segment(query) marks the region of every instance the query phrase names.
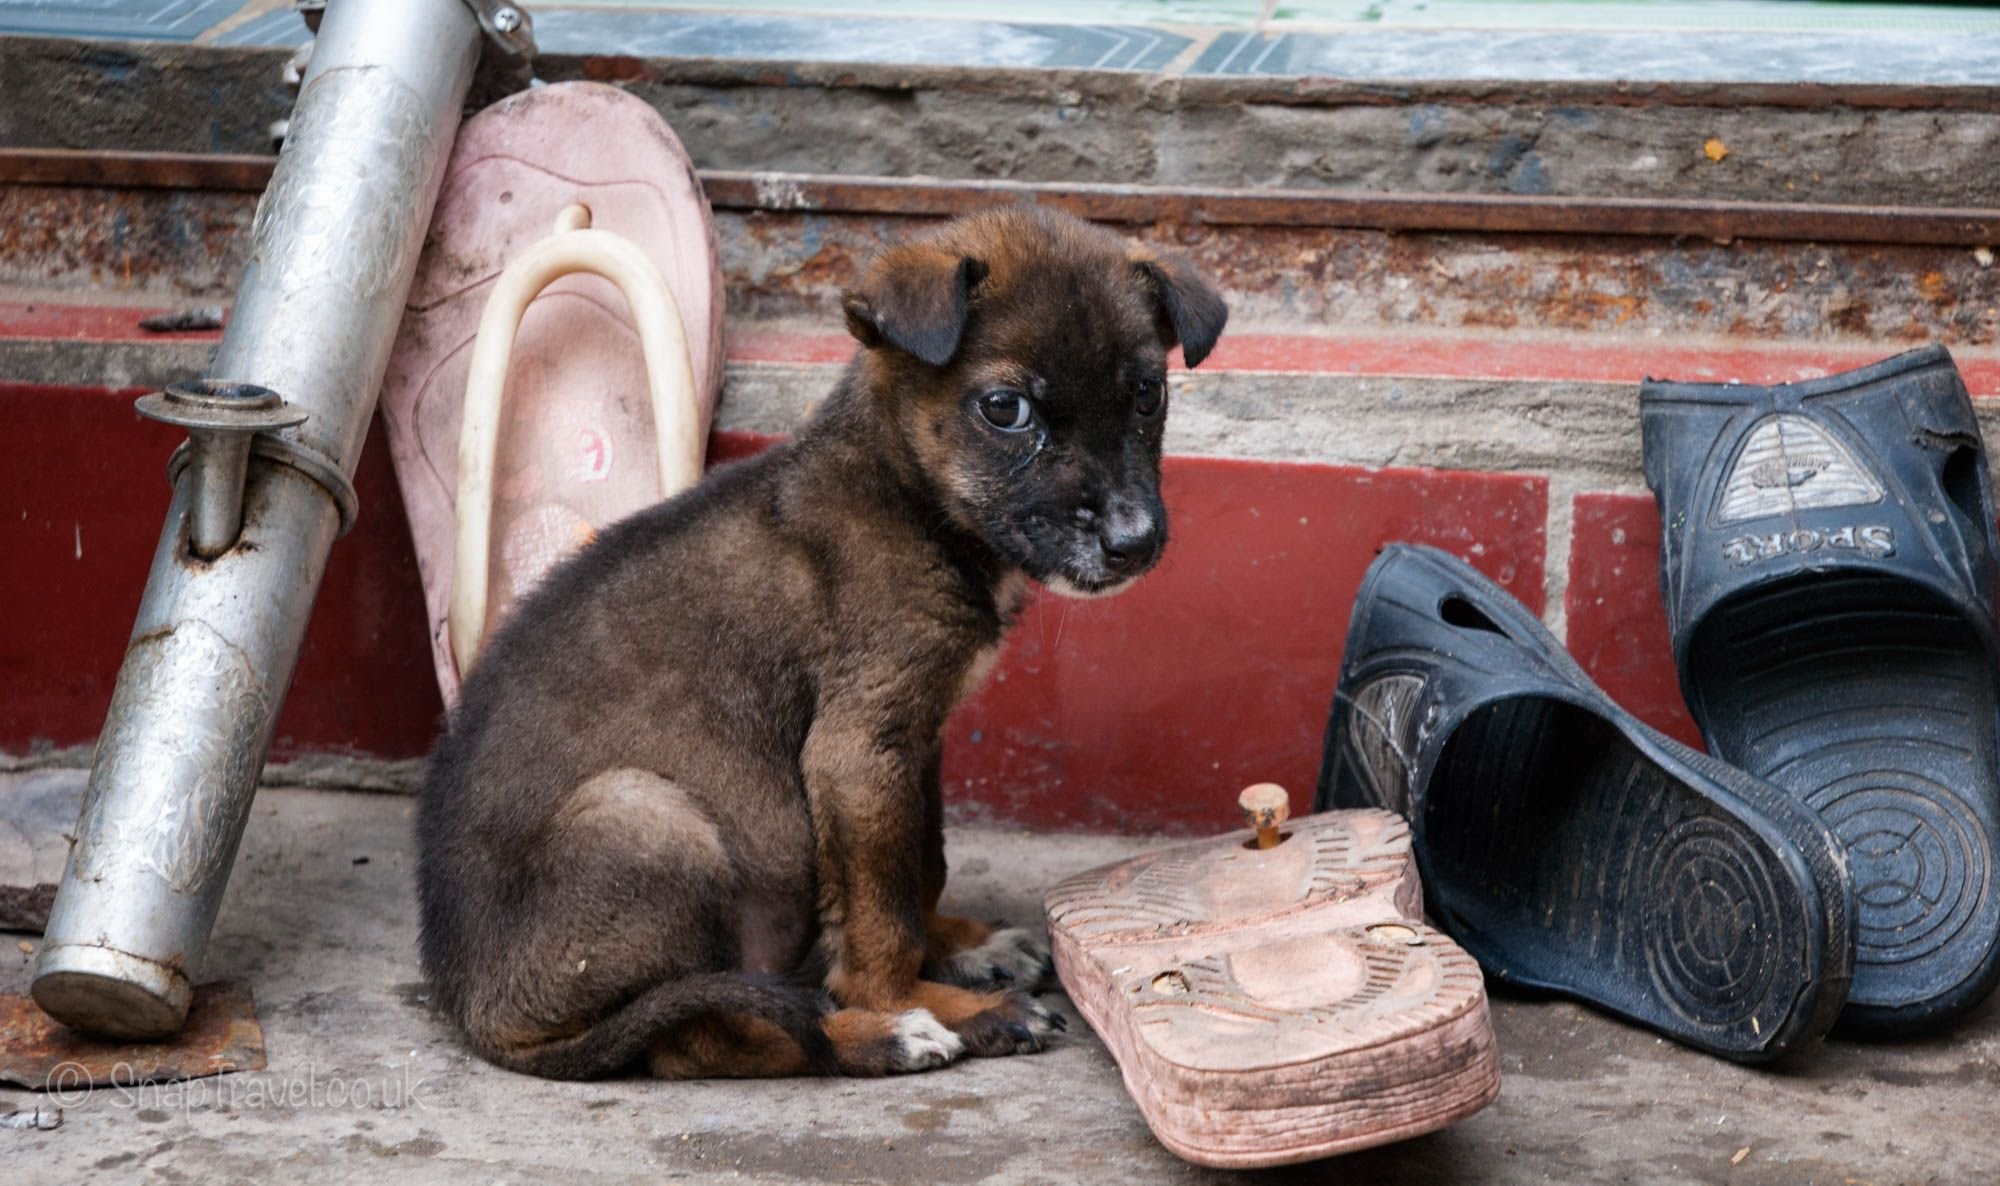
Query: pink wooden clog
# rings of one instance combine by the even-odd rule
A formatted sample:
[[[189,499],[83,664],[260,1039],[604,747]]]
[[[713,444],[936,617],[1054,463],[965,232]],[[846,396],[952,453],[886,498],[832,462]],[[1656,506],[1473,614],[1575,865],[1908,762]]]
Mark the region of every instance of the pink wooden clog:
[[[1056,970],[1072,999],[1109,1048],[1138,1107],[1162,1144],[1191,1162],[1233,1168],[1288,1164],[1428,1133],[1478,1111],[1497,1095],[1500,1076],[1481,972],[1467,953],[1421,921],[1421,892],[1405,821],[1380,809],[1328,812],[1284,824],[1284,810],[1265,805],[1257,828],[1162,850],[1067,879],[1046,896]]]

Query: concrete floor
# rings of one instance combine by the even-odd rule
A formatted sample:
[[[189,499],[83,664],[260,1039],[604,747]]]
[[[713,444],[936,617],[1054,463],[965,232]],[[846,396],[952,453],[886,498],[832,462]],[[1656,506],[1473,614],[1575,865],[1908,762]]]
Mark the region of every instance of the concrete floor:
[[[0,1178],[13,1186],[90,1181],[104,1171],[166,1181],[455,1182],[685,1180],[884,1183],[1207,1182],[1239,1177],[1185,1165],[1157,1147],[1123,1093],[1113,1063],[1083,1026],[1042,1056],[965,1063],[932,1074],[880,1081],[552,1083],[510,1074],[471,1059],[428,1011],[415,962],[410,798],[355,793],[266,789],[259,798],[208,960],[208,976],[245,978],[254,985],[270,1058],[268,1071],[141,1089],[103,1089],[68,1104],[55,1131],[0,1131]],[[1499,1101],[1454,1129],[1400,1145],[1268,1175],[1271,1180],[1397,1183],[1992,1183],[2000,1156],[1994,1101],[2000,1081],[2000,1005],[1990,1004],[1951,1035],[1893,1046],[1833,1042],[1778,1072],[1751,1071],[1683,1050],[1564,1002],[1495,1002],[1505,1078]],[[1061,875],[1146,847],[1133,840],[961,830],[952,834],[952,903],[968,913],[1034,921],[1041,890]],[[0,991],[25,991],[31,960],[10,937],[0,950]],[[0,1087],[0,1115],[41,1102],[35,1093]],[[361,1091],[374,1102],[335,1104]]]

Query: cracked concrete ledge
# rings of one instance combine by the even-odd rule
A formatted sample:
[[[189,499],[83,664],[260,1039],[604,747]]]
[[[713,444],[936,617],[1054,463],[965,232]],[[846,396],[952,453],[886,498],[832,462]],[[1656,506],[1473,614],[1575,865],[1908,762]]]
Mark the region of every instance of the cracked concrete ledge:
[[[1177,372],[1166,448],[1173,454],[1376,467],[1427,467],[1456,470],[1564,475],[1580,490],[1641,490],[1636,383],[1552,381],[1247,371]],[[160,386],[201,370],[212,348],[206,344],[0,342],[0,374],[14,382],[134,389]],[[717,429],[790,434],[838,379],[840,364],[730,362],[717,412]],[[1983,421],[1993,439],[2000,438],[1999,401],[1981,401]]]
[[[967,89],[830,87],[808,91],[641,80],[627,85],[662,112],[703,168],[1204,186],[1211,185],[1435,193],[1499,193],[1979,206],[1991,204],[1991,190],[1965,171],[2000,151],[2000,113],[1766,108],[1719,109],[1640,105],[1586,98],[1468,103],[1413,93],[1393,103],[1350,96],[1313,104],[1222,94],[1130,97],[1082,91],[981,93]],[[1728,158],[1712,162],[1702,148],[1713,137],[1729,147]]]
[[[1544,475],[1562,481],[1570,491],[1644,492],[1638,424],[1638,383],[1344,375],[1317,373],[1218,371],[1175,373],[1167,440],[1169,454],[1372,467],[1414,467]],[[838,378],[838,364],[729,363],[716,428],[784,435],[793,431]],[[1979,399],[1974,402],[1987,440],[2000,443],[2000,399]]]
[[[1235,185],[1433,192],[1672,197],[1938,206],[1988,204],[1985,166],[2000,149],[2000,119],[1989,89],[1970,87],[1490,82],[1374,82],[1326,79],[1181,78],[1110,71],[1044,70],[552,55],[539,63],[546,80],[589,79],[625,86],[661,110],[703,168],[1187,185]],[[285,50],[0,37],[0,76],[19,81],[45,101],[0,107],[0,145],[249,153],[269,152],[268,126],[289,110],[290,94],[279,81]],[[1713,137],[1730,148],[1724,161],[1709,160],[1702,148]],[[185,120],[192,105],[214,117]]]
[[[1637,384],[1562,382],[1219,371],[1175,374],[1166,446],[1170,454],[1372,467],[1412,467],[1537,474],[1560,473],[1576,480],[1578,489],[1643,490],[1637,428]],[[840,367],[828,364],[731,363],[717,414],[717,428],[779,434],[792,432],[836,380]]]

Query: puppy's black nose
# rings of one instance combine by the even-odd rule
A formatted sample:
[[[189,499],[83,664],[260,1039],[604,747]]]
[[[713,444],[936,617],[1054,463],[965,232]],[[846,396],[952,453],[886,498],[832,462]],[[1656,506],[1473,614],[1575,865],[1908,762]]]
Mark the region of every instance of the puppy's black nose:
[[[1112,572],[1122,574],[1142,570],[1156,558],[1161,546],[1161,535],[1156,521],[1149,515],[1113,516],[1104,524],[1100,537],[1105,566]]]

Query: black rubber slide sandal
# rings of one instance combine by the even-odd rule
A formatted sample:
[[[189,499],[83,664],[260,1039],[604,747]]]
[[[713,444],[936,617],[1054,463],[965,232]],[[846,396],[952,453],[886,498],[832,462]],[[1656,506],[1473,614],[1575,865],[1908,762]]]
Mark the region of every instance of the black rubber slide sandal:
[[[1369,570],[1355,604],[1326,738],[1316,807],[1384,806],[1408,816],[1429,914],[1498,981],[1570,995],[1703,1050],[1741,1061],[1769,1061],[1826,1032],[1844,1003],[1853,950],[1852,907],[1839,842],[1811,811],[1782,791],[1660,735],[1620,708],[1596,687],[1531,613],[1469,565],[1436,549],[1397,544],[1386,549]]]
[[[1994,864],[2000,797],[1994,606],[1996,540],[1987,464],[1972,406],[1948,352],[1931,346],[1840,375],[1773,387],[1647,382],[1641,391],[1645,468],[1663,516],[1662,586],[1683,693],[1713,755],[1778,784],[1818,811],[1846,844],[1857,909],[1857,963],[1843,1026],[1888,1034],[1931,1029],[1977,1005],[2000,978],[2000,894]]]

